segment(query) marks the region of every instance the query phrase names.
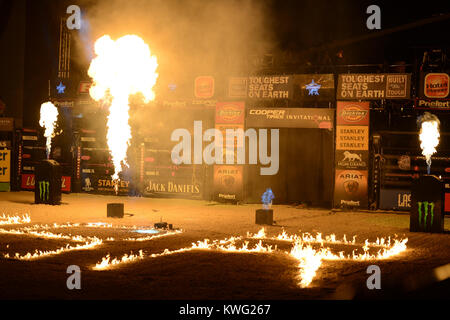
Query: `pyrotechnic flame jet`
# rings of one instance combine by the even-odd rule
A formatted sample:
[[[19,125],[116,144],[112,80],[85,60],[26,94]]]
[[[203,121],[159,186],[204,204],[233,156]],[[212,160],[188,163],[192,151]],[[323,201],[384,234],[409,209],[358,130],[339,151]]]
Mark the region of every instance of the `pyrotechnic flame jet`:
[[[90,89],[90,96],[97,101],[109,102],[109,114],[107,124],[107,141],[115,170],[112,177],[117,195],[119,184],[119,174],[122,170],[122,166],[129,166],[126,159],[131,137],[131,129],[128,123],[129,117],[129,97],[134,94],[141,93],[146,103],[155,98],[153,89],[158,76],[156,70],[158,66],[156,57],[152,55],[148,45],[139,37],[135,35],[127,35],[113,41],[108,34],[98,39],[95,44],[95,52],[96,56],[92,61],[88,71],[89,76],[93,79],[93,84]]]
[[[421,127],[419,136],[421,143],[422,154],[426,157],[427,169],[427,173],[430,174],[431,162],[431,156],[436,152],[436,148],[439,143],[439,139],[440,135],[439,130],[440,122],[436,115],[426,112],[416,120]]]
[[[45,128],[44,135],[46,138],[46,151],[47,159],[49,159],[51,148],[51,140],[55,135],[54,129],[55,129],[57,119],[58,115],[58,109],[50,102],[46,102],[41,105],[40,114],[40,120],[39,122],[40,126]]]

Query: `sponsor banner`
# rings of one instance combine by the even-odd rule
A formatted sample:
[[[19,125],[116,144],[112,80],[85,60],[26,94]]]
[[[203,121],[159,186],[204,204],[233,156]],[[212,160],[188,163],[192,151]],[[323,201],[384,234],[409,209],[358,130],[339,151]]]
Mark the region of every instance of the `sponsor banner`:
[[[61,108],[62,107],[66,107],[73,108],[74,106],[74,101],[72,100],[53,100],[53,104],[57,107]]]
[[[246,77],[231,77],[233,78],[229,78],[228,87],[228,97],[231,98],[245,98],[247,97],[248,85],[248,78]]]
[[[425,99],[420,99],[420,98],[415,100],[415,107],[421,109],[450,109],[450,99],[435,100]]]
[[[78,92],[80,94],[89,94],[90,86],[91,88],[92,82],[90,81],[82,81],[79,83]]]
[[[337,101],[336,122],[337,125],[369,125],[370,109],[370,102],[353,102]]]
[[[2,140],[4,141],[0,141],[0,148],[5,148],[10,149],[11,147],[11,141],[9,140]]]
[[[364,170],[368,169],[369,159],[369,152],[366,150],[355,151],[353,150],[336,150],[336,168],[341,169],[355,169]]]
[[[34,190],[35,184],[35,175],[33,174],[22,174],[21,177],[21,189],[28,190]],[[69,176],[62,176],[61,179],[61,191],[66,192],[70,192],[71,190],[71,177]]]
[[[21,177],[21,189],[28,190],[34,190],[35,180],[35,175],[33,174],[22,174]]]
[[[69,176],[62,176],[61,179],[62,184],[61,187],[61,191],[66,192],[71,192],[71,177]]]
[[[210,76],[200,76],[196,78],[195,77],[194,86],[194,94],[196,98],[205,99],[206,99],[210,98],[214,96],[214,78]]]
[[[334,74],[303,74],[301,75],[293,75],[293,95],[292,99],[299,101],[335,101],[335,95]]]
[[[379,208],[385,210],[397,210],[401,209],[406,210],[411,210],[411,190],[391,189],[380,189],[380,203]]]
[[[145,179],[144,186],[144,195],[148,196],[153,195],[168,195],[184,197],[191,198],[201,198],[203,193],[203,186],[201,183],[193,181],[192,178],[188,179],[175,179],[165,178],[156,176],[154,177]]]
[[[366,208],[368,204],[367,182],[368,172],[367,170],[336,170],[335,183],[334,202],[336,207],[353,207]]]
[[[0,150],[0,182],[10,182],[11,158],[11,151],[9,150]]]
[[[243,166],[218,165],[214,165],[214,199],[222,202],[233,201],[231,202],[240,201],[243,199]]]
[[[340,74],[338,78],[337,95],[337,99],[342,100],[366,100],[389,99],[406,99],[410,98],[411,74],[395,73],[397,74]]]
[[[0,131],[13,131],[14,129],[14,118],[0,118]]]
[[[245,102],[220,102],[216,104],[216,113],[215,124],[243,124],[245,117]]]
[[[336,150],[369,150],[369,126],[337,126],[336,131]]]
[[[292,86],[291,84],[292,80],[292,76],[279,75],[274,76],[253,76],[248,78],[248,98],[253,99],[290,99],[292,95]]]
[[[310,128],[329,129],[333,128],[335,109],[317,108],[247,108],[246,125],[249,128],[253,127],[258,128],[258,127],[267,128]]]
[[[117,182],[112,180],[110,176],[98,176],[98,175],[82,173],[81,176],[81,190],[85,192],[92,193],[106,193],[115,194],[115,186],[118,182],[119,186],[119,194],[128,194],[130,186],[130,181],[123,179]]]
[[[420,97],[424,98],[433,99],[442,99],[449,98],[449,74],[445,73],[425,73],[421,78],[420,93]]]

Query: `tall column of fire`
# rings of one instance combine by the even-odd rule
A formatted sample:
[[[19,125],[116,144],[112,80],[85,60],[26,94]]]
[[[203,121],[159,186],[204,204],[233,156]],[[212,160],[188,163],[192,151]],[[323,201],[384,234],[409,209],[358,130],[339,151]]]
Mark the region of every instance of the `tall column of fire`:
[[[51,140],[55,135],[55,128],[58,116],[58,110],[54,104],[50,102],[46,102],[41,105],[40,112],[40,118],[39,125],[45,129],[44,134],[45,139],[46,137],[46,151],[47,159],[49,159],[51,150]]]
[[[139,37],[135,35],[127,35],[113,41],[108,34],[98,39],[95,44],[95,52],[96,56],[91,62],[88,73],[93,80],[93,84],[90,89],[90,95],[96,101],[102,101],[109,104],[109,112],[107,124],[107,142],[111,155],[115,170],[112,178],[115,183],[115,191],[118,192],[119,174],[122,170],[122,166],[128,166],[127,159],[127,152],[131,137],[131,129],[128,122],[129,118],[129,97],[134,94],[141,93],[146,103],[155,98],[153,90],[158,76],[156,70],[158,66],[156,57],[152,55],[149,46]]]
[[[430,174],[431,164],[431,156],[436,152],[436,148],[439,143],[440,132],[439,134],[440,120],[434,115],[426,111],[420,118],[419,116],[418,122],[420,125],[420,133],[419,138],[421,143],[420,146],[422,150],[422,154],[426,157],[427,169],[427,173]]]

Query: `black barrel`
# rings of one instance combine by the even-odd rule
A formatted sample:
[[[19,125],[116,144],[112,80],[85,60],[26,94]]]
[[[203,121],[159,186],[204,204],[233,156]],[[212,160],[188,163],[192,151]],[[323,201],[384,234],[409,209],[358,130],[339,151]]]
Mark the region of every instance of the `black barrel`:
[[[436,176],[432,175],[423,175],[418,178],[413,180],[411,194],[410,230],[413,232],[423,232],[442,233],[444,229],[444,182]]]
[[[61,181],[62,171],[61,167],[57,161],[53,160],[41,160],[35,167],[35,204],[44,204],[59,205],[61,201]]]

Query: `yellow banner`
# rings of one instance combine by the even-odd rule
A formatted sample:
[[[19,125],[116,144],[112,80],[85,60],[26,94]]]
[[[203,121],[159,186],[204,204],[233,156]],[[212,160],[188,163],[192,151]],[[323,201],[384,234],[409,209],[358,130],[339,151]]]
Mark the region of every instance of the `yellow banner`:
[[[368,142],[369,140],[369,126],[337,126],[336,131],[336,150],[368,150],[369,146]]]
[[[0,182],[10,182],[10,169],[11,165],[10,160],[10,150],[0,150]]]

